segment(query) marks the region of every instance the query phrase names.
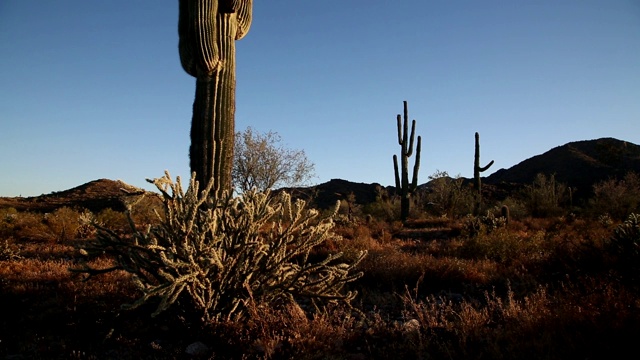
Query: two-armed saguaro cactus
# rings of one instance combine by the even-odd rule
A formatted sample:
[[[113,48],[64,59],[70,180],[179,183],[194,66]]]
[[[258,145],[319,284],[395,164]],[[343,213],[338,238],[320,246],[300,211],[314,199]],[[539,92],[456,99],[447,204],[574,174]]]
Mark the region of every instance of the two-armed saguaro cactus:
[[[493,160],[485,166],[483,167],[480,166],[480,153],[479,134],[477,131],[475,134],[475,144],[474,167],[474,187],[477,193],[476,195],[475,214],[478,215],[480,211],[482,198],[481,187],[481,180],[480,173],[485,171],[489,169],[493,165],[494,161]]]
[[[408,108],[407,101],[404,101],[404,122],[400,114],[397,115],[397,120],[398,142],[401,147],[401,173],[400,175],[397,155],[393,155],[396,190],[401,199],[401,220],[406,221],[408,217],[410,208],[410,196],[417,189],[418,174],[420,163],[421,137],[418,135],[415,164],[414,164],[412,181],[409,183],[408,164],[408,159],[413,153],[416,120],[412,120],[411,134],[408,133]]]
[[[185,71],[196,78],[196,88],[191,129],[190,164],[191,171],[196,173],[196,178],[202,189],[213,179],[212,197],[220,198],[225,191],[231,191],[231,177],[235,130],[235,91],[236,87],[235,62],[235,41],[245,36],[249,30],[252,18],[252,0],[179,0],[179,20],[178,24],[180,61]]]

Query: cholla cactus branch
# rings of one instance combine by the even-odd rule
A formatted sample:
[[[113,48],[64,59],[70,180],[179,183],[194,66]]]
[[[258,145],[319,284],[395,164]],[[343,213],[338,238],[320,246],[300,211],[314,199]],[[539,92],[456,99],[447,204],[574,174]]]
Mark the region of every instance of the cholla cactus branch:
[[[165,310],[182,297],[188,297],[200,313],[203,321],[242,318],[248,316],[247,306],[252,303],[272,304],[295,301],[300,298],[309,298],[318,306],[327,301],[351,301],[356,293],[343,290],[345,285],[362,276],[354,269],[367,253],[361,252],[351,264],[339,263],[342,254],[334,254],[317,263],[307,263],[310,251],[329,237],[334,224],[331,218],[317,219],[318,212],[305,206],[305,202],[300,200],[293,202],[288,194],[284,193],[273,199],[269,193],[250,191],[235,199],[226,197],[214,207],[203,206],[209,198],[210,185],[201,191],[193,175],[188,189],[183,191],[179,177],[174,184],[168,172],[164,177],[152,181],[163,195],[165,213],[160,226],[141,232],[132,227],[133,239],[124,238],[109,230],[101,228],[95,243],[84,250],[87,255],[107,253],[114,256],[117,266],[109,269],[94,269],[86,264],[74,271],[83,272],[91,276],[121,268],[132,275],[143,296],[126,308],[135,308],[155,298],[161,299],[153,316]]]

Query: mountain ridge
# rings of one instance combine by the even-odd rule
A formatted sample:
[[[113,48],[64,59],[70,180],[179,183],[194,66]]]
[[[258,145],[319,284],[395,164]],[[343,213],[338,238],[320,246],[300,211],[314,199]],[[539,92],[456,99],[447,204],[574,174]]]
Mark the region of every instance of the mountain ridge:
[[[483,179],[483,193],[486,188],[491,194],[502,197],[512,191],[532,182],[539,173],[555,176],[555,180],[577,190],[578,197],[586,198],[591,195],[593,184],[612,178],[620,179],[629,172],[640,173],[640,146],[629,142],[608,137],[598,139],[569,142],[527,159],[507,169],[500,169]],[[144,194],[158,194],[129,185],[119,180],[98,179],[70,189],[34,197],[0,197],[0,208],[13,207],[19,210],[50,211],[61,206],[84,207],[94,212],[108,207],[117,210],[123,210],[126,197]],[[274,192],[287,191],[295,198],[299,198],[309,201],[318,208],[329,208],[335,205],[337,201],[349,198],[356,204],[367,204],[373,202],[378,198],[388,196],[396,190],[393,186],[383,186],[378,183],[358,183],[340,179],[332,179],[328,182],[308,187],[293,187],[274,190]],[[429,181],[418,186],[429,187]],[[465,182],[471,183],[472,179],[463,178]]]

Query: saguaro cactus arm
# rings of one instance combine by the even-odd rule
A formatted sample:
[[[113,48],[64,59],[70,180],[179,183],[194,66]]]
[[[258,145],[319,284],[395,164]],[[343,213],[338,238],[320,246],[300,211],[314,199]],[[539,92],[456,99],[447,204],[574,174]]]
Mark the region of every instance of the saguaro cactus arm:
[[[412,192],[416,190],[417,189],[418,177],[419,168],[420,164],[421,144],[421,138],[419,135],[416,150],[416,157],[413,170],[413,176],[411,186],[411,190]]]
[[[485,171],[489,169],[493,164],[495,160],[491,160],[486,166],[482,167],[480,165],[480,151],[479,134],[477,131],[475,134],[475,143],[474,166],[474,184],[477,191],[481,191],[481,186],[480,173]]]

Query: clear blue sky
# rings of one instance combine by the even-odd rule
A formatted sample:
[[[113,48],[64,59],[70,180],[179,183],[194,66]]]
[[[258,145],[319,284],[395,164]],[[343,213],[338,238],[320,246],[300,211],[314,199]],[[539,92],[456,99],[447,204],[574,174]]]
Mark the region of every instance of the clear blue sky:
[[[419,183],[438,170],[466,177],[472,177],[475,131],[481,133],[481,165],[496,160],[485,176],[568,142],[609,136],[640,145],[640,0],[482,0],[322,0],[256,0],[251,31],[237,43],[237,131],[250,126],[261,132],[277,131],[288,148],[303,149],[316,167],[315,185],[337,177],[348,181],[393,185],[392,155],[398,153],[396,118],[405,99],[423,142]],[[2,0],[0,10],[0,196],[31,196],[68,189],[98,178],[119,179],[131,185],[153,189],[144,179],[163,176],[164,169],[188,179],[189,132],[195,80],[181,70],[177,47],[178,1],[140,0],[81,1]]]

